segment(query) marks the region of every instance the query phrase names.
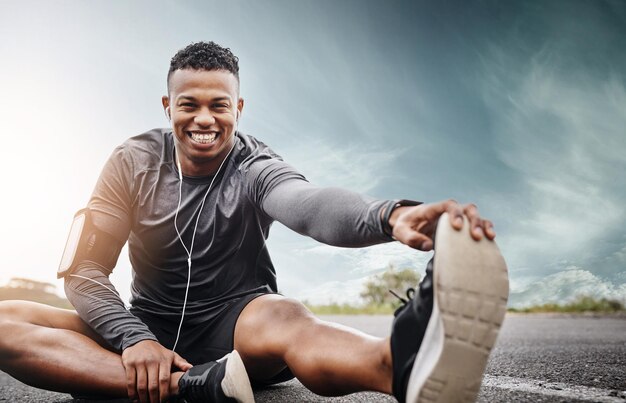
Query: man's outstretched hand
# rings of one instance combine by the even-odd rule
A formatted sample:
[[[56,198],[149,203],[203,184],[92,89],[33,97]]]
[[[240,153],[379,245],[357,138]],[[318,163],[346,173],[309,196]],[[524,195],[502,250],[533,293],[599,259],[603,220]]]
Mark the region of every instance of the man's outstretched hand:
[[[170,397],[170,379],[173,366],[184,371],[190,369],[192,365],[175,352],[166,348],[157,342],[150,340],[143,340],[125,349],[122,354],[122,362],[126,370],[128,395],[131,401],[150,402],[162,402]]]
[[[454,199],[441,202],[413,206],[402,206],[394,209],[389,219],[393,237],[400,242],[419,250],[428,251],[433,249],[434,242],[433,237],[440,216],[445,212],[449,213],[451,226],[458,231],[463,227],[463,214],[469,219],[472,238],[477,241],[484,236],[492,241],[495,237],[492,221],[480,218],[476,205],[472,204],[460,205]]]

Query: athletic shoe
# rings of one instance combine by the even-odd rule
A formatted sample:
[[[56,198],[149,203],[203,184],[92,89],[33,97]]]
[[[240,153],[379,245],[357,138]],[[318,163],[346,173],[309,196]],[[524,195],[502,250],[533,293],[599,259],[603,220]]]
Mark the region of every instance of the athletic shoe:
[[[448,214],[443,214],[439,221],[435,238],[435,255],[428,265],[425,278],[420,284],[418,295],[408,292],[409,300],[396,311],[392,329],[391,344],[393,367],[393,394],[401,403],[446,402],[472,402],[476,399],[490,352],[494,345],[505,314],[509,288],[506,265],[495,243],[484,238],[477,242],[472,239],[469,233],[469,222],[465,217],[462,231],[457,231],[451,227]]]
[[[219,360],[195,366],[188,370],[179,380],[179,397],[188,403],[205,402],[221,403],[223,402],[254,403],[254,397],[248,376],[238,351],[234,350]]]

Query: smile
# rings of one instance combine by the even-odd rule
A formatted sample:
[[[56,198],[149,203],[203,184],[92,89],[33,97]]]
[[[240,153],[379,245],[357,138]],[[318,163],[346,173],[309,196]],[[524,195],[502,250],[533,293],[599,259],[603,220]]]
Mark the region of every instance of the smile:
[[[189,137],[195,142],[201,144],[209,144],[213,142],[214,142],[218,135],[218,133],[217,132],[205,133],[199,132],[195,132],[191,131],[193,132],[188,132]]]

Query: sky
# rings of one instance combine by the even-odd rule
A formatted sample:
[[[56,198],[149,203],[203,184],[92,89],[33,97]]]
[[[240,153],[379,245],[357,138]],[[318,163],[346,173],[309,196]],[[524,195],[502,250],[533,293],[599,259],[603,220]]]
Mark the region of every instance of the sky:
[[[626,17],[626,3],[619,1],[356,1],[94,1],[0,1],[0,120],[4,153],[0,165],[4,178],[0,205],[1,285],[16,276],[63,285],[55,276],[74,213],[86,205],[101,168],[113,149],[127,138],[168,124],[161,106],[169,60],[176,51],[193,42],[212,40],[231,49],[240,59],[241,93],[246,102],[239,129],[264,141],[317,185],[342,187],[382,199],[407,198],[431,203],[449,198],[477,204],[482,215],[495,223],[498,244],[508,264],[511,284],[510,306],[567,301],[581,294],[626,300]],[[430,255],[392,242],[364,249],[345,249],[323,245],[274,224],[268,244],[277,272],[280,292],[312,303],[357,302],[364,282],[389,267],[413,268],[421,273]],[[124,250],[111,279],[123,297],[128,298],[132,271]]]

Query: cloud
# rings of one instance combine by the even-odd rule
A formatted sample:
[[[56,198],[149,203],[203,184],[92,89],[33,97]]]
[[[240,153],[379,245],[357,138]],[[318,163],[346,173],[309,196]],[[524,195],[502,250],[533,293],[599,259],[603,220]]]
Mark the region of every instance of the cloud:
[[[606,257],[607,262],[608,261],[612,261],[616,262],[626,268],[626,245],[624,245],[621,249],[617,250],[610,255]]]
[[[425,265],[433,254],[415,251],[411,252],[406,246],[395,244],[386,244],[363,249],[351,249],[347,255],[354,263],[351,274],[359,277],[344,281],[328,281],[314,287],[301,290],[297,296],[300,300],[315,304],[345,303],[358,304],[363,301],[360,295],[364,288],[364,283],[369,280],[375,275],[386,270],[391,265],[397,268],[416,268],[420,273],[420,278],[424,278]],[[335,253],[330,247],[320,247],[307,251],[309,255]],[[341,250],[343,255],[347,250]],[[397,253],[401,251],[405,253]]]
[[[511,232],[504,241],[503,246],[514,267],[533,267],[538,271],[544,270],[547,263],[565,258],[577,262],[598,258],[596,245],[603,244],[603,240],[622,233],[626,218],[623,201],[626,196],[626,179],[620,172],[626,172],[626,92],[623,77],[611,71],[600,72],[564,64],[564,58],[557,46],[549,41],[526,61],[512,55],[503,48],[492,45],[486,53],[482,85],[485,102],[490,111],[498,157],[519,177],[521,186],[518,191],[510,196],[510,203],[516,207],[510,219]],[[620,266],[604,267],[608,274],[621,270]]]
[[[390,264],[397,268],[410,268],[417,269],[423,277],[427,261],[433,254],[415,250],[396,242],[377,245],[365,248],[340,248],[321,244],[293,233],[279,224],[272,230],[273,234],[268,243],[278,274],[280,291],[287,295],[316,304],[341,303],[360,303],[361,299],[359,295],[363,288],[363,283],[371,276],[386,270]]]
[[[310,140],[305,147],[301,145],[291,147],[285,151],[286,161],[292,161],[310,182],[322,186],[337,186],[361,193],[368,193],[385,181],[392,173],[392,163],[403,154],[404,150],[392,150],[378,151],[366,145],[356,143],[348,146],[340,146],[331,139],[318,139]]]
[[[382,271],[390,265],[399,268],[411,267],[423,271],[432,254],[415,250],[397,242],[392,242],[373,246],[365,248],[353,249],[337,248],[321,244],[317,245],[305,250],[300,251],[303,255],[314,256],[319,256],[321,255],[339,257],[345,260],[346,265],[346,269],[352,273],[363,274],[369,274]]]
[[[305,289],[295,297],[301,300],[315,305],[319,305],[335,303],[341,304],[346,303],[353,304],[357,304],[361,302],[360,292],[363,290],[363,283],[367,280],[367,276],[349,281],[328,281],[312,288]]]
[[[626,282],[619,284],[604,280],[596,276],[588,270],[573,266],[566,270],[545,277],[528,285],[524,290],[516,292],[512,292],[509,299],[509,306],[522,307],[551,303],[567,303],[582,295],[598,298],[602,298],[615,299],[626,303]]]

